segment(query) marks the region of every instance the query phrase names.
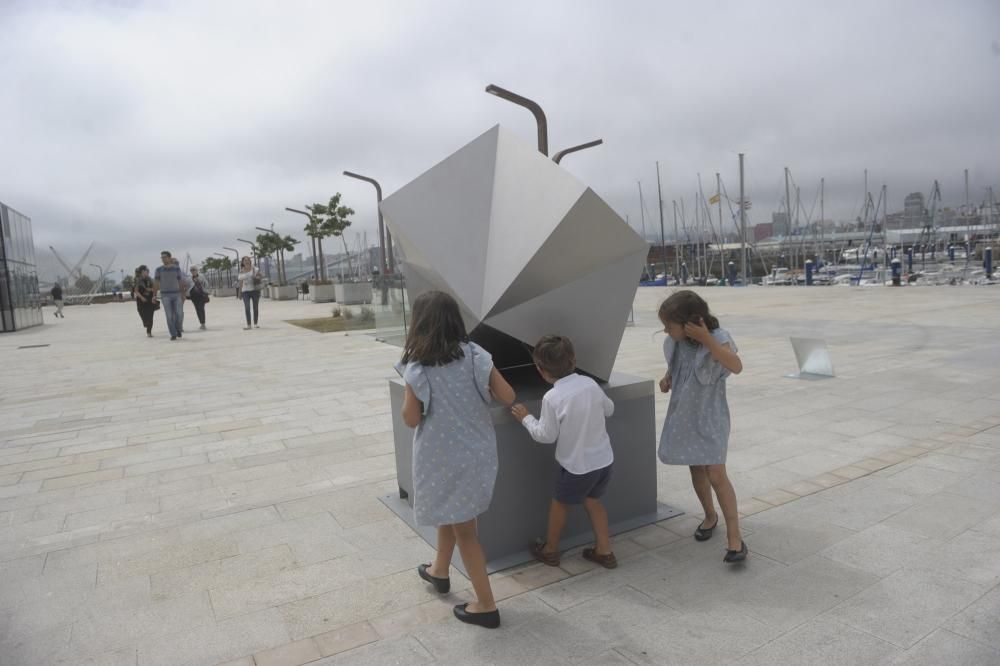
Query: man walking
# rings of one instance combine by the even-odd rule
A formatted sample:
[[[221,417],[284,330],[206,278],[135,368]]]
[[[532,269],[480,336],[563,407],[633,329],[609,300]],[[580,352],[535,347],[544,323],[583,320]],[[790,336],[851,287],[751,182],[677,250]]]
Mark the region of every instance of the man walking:
[[[190,272],[190,279],[191,285],[188,295],[189,299],[194,305],[199,322],[201,331],[206,329],[205,304],[210,300],[206,289],[204,281],[199,275],[199,270],[197,266],[192,266]]]
[[[154,300],[158,292],[165,314],[168,328],[172,341],[182,337],[183,329],[183,305],[185,297],[182,287],[182,275],[180,267],[173,259],[169,251],[163,250],[161,254],[162,265],[156,268],[154,283]]]
[[[56,309],[55,316],[60,318],[64,318],[63,309],[64,304],[61,284],[55,283],[50,292]]]

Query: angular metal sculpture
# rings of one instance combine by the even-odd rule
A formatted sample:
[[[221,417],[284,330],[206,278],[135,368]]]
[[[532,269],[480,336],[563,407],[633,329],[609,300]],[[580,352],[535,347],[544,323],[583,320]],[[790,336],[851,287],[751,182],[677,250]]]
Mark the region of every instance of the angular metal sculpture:
[[[498,368],[530,363],[530,348],[543,334],[563,334],[573,338],[579,369],[601,380],[609,379],[649,245],[593,191],[533,147],[497,125],[384,200],[380,208],[404,257],[402,265],[410,301],[427,290],[447,291],[457,299],[471,337],[492,352]]]

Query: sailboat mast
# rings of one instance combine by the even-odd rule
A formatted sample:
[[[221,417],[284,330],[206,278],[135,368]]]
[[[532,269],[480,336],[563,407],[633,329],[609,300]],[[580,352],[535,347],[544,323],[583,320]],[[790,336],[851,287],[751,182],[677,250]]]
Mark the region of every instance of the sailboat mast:
[[[658,202],[660,222],[661,238],[661,257],[663,262],[664,274],[665,279],[667,269],[665,249],[665,238],[663,214],[663,205],[659,163],[657,160],[656,166],[658,193]],[[676,257],[676,245],[675,247],[675,259]]]
[[[825,262],[824,246],[825,238],[825,210],[824,206],[825,190],[825,179],[821,177],[820,198],[821,215],[820,216],[820,253],[819,260],[821,264]]]
[[[719,225],[719,232],[720,238],[724,236],[723,231],[721,191],[721,179],[720,174],[716,171],[717,189],[716,187],[718,209]],[[724,277],[725,275],[725,267],[722,260],[722,249],[720,245],[719,251],[720,265],[720,275]]]
[[[789,181],[789,168],[784,166],[785,185],[786,195],[785,199],[786,209],[786,213],[785,236],[787,237],[791,235],[792,214],[791,211],[790,186]],[[792,253],[793,265],[789,267],[794,269],[794,250]]]
[[[746,208],[744,178],[744,153],[739,153],[740,206],[740,222],[741,244],[741,258],[743,286],[748,286],[746,246],[746,225],[745,214]]]
[[[679,237],[677,221],[677,204],[676,200],[672,200],[673,207],[674,235],[675,263],[675,280],[678,279],[680,272],[680,262],[678,249]]]
[[[644,209],[644,204],[642,191],[641,186],[641,181],[637,181],[639,193],[640,205],[640,214],[643,240],[647,240],[646,235],[647,233],[645,224]]]

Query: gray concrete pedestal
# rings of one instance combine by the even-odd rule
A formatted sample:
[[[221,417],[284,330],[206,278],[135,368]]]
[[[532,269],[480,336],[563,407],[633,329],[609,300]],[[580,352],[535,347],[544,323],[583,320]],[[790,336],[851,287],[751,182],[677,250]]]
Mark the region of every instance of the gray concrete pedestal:
[[[533,560],[527,548],[535,538],[543,538],[546,531],[548,509],[559,465],[554,458],[555,444],[537,444],[503,406],[496,404],[491,409],[498,444],[499,470],[490,508],[478,519],[479,537],[488,559],[487,568],[491,573]],[[615,534],[678,515],[682,512],[657,502],[657,469],[653,381],[613,372],[610,381],[601,386],[615,404],[615,414],[606,422],[614,451],[614,473],[603,500],[608,513],[611,533]],[[400,415],[405,387],[400,378],[389,381],[394,431],[395,451],[399,492],[380,498],[387,506],[433,546],[436,542],[436,528],[414,525],[412,507],[412,448],[413,430],[405,426]],[[540,380],[534,367],[503,371],[523,403],[537,416],[542,396],[549,387]],[[562,550],[592,542],[592,532],[583,506],[571,509],[560,546]],[[464,572],[460,557],[456,554],[453,564]]]

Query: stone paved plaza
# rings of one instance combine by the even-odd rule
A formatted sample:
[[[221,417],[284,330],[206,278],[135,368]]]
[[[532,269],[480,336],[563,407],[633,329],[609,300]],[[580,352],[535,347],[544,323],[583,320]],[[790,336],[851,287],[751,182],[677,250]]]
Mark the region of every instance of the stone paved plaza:
[[[659,467],[659,497],[688,514],[614,538],[620,568],[596,571],[574,551],[564,556],[562,568],[528,565],[492,576],[504,624],[497,632],[460,624],[450,617],[452,605],[469,598],[469,583],[453,569],[453,594],[438,599],[414,573],[433,551],[377,499],[396,489],[387,381],[400,351],[363,334],[321,334],[288,325],[282,320],[329,314],[330,306],[301,302],[262,303],[262,329],[241,331],[242,304],[222,298],[208,304],[209,329],[170,343],[160,311],[152,339],[146,339],[132,303],[68,307],[65,319],[0,337],[0,656],[1,664],[236,665],[479,663],[556,664],[997,664],[1000,653],[1000,291],[988,288],[714,288],[702,292],[740,347],[746,372],[728,382],[734,426],[728,459],[752,556],[742,568],[722,565],[723,536],[698,544],[691,537],[699,511],[686,469]],[[640,289],[615,369],[654,379],[664,370],[655,308],[668,289]],[[815,382],[785,378],[795,367],[788,336],[823,336],[829,341],[838,378]],[[667,399],[658,394],[658,423]]]

